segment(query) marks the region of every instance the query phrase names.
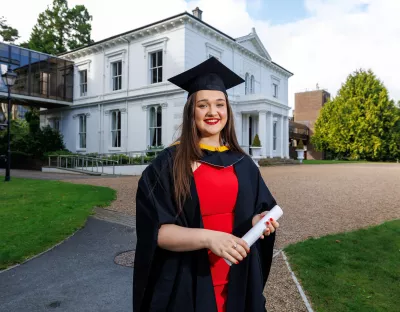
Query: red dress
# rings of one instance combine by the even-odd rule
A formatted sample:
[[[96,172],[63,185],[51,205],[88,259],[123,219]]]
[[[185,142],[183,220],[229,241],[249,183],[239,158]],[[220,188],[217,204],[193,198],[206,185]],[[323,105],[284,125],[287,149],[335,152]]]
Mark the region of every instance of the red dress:
[[[203,220],[204,228],[223,232],[232,233],[234,217],[234,211],[238,189],[238,181],[233,166],[222,168],[202,163],[194,172],[194,177],[200,204],[200,208]],[[218,312],[225,312],[226,308],[228,276],[230,268],[223,259],[208,251],[215,296]]]

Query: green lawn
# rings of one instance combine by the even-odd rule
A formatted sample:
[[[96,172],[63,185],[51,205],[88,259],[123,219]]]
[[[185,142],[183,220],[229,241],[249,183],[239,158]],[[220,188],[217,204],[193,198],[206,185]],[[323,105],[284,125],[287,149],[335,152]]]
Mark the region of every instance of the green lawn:
[[[53,246],[83,226],[88,216],[92,213],[92,209],[96,206],[107,206],[116,196],[116,191],[109,188],[75,184],[53,181],[14,178],[9,182],[3,182],[4,178],[0,176],[0,270],[20,262]]]
[[[303,160],[303,163],[306,164],[337,164],[354,163],[368,163],[368,161],[354,160],[356,161],[344,160]]]
[[[296,274],[312,302],[313,310],[320,312],[376,311],[397,312],[400,306],[400,220],[394,220],[378,226],[347,233],[332,235],[317,239],[312,239],[288,246],[285,250],[293,270]]]

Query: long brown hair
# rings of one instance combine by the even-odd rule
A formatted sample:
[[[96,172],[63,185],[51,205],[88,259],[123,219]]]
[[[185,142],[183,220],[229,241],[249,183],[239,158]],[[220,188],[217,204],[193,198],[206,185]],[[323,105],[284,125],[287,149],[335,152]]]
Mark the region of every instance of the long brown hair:
[[[175,197],[178,207],[178,213],[182,210],[184,202],[190,195],[190,179],[193,174],[192,169],[192,163],[200,159],[203,155],[199,145],[201,137],[199,130],[197,128],[195,121],[196,93],[193,93],[188,99],[184,107],[183,116],[183,122],[181,126],[181,134],[176,149],[176,154],[174,158],[173,170],[174,188]],[[225,96],[227,107],[227,123],[220,133],[220,137],[223,143],[228,146],[230,150],[239,152],[245,154],[238,142],[235,131],[233,113],[227,97],[225,94]]]

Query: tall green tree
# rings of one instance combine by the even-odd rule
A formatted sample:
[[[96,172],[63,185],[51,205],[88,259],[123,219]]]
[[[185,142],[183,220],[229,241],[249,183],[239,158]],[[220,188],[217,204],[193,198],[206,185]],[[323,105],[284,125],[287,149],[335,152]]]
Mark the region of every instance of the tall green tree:
[[[47,8],[44,12],[40,13],[36,24],[33,28],[29,41],[24,46],[34,50],[54,55],[65,52],[69,50],[75,49],[93,42],[91,38],[91,23],[92,17],[84,5],[77,5],[70,9],[67,0],[53,0],[52,5]]]
[[[366,71],[361,69],[349,75],[335,98],[327,102],[322,109],[315,125],[315,133],[311,140],[317,150],[326,151],[339,158],[378,160],[385,160],[396,159],[400,157],[400,110],[395,106],[395,102],[389,99],[388,91],[382,83],[371,70]]]
[[[2,37],[2,41],[7,42],[13,43],[20,37],[17,29],[14,28],[8,25],[6,20],[5,17],[0,17],[0,37]]]

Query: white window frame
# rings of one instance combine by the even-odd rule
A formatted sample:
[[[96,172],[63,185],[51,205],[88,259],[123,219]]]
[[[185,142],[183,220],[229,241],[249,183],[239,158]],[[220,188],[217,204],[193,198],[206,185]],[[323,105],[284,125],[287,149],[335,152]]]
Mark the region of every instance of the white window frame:
[[[250,80],[250,94],[254,94],[255,92],[255,79],[254,75],[251,75]]]
[[[82,114],[78,115],[78,149],[81,150],[86,150],[87,146],[87,118],[86,114]],[[82,143],[82,137],[84,137],[84,144],[80,144]],[[82,124],[84,125],[84,129],[83,130],[81,126]],[[81,120],[83,121],[81,124]]]
[[[206,59],[211,58],[209,57],[213,56],[219,60],[220,62],[222,59],[222,58],[224,50],[210,43],[206,42],[205,45],[206,55]]]
[[[122,147],[122,114],[121,110],[114,110],[110,111],[110,134],[111,140],[110,138],[111,144],[111,148],[114,149],[118,149]],[[117,142],[115,144],[114,139],[114,133],[116,133]],[[120,121],[118,126],[118,114],[119,116],[119,121]],[[116,119],[113,123],[114,115]],[[117,127],[113,128],[114,124]],[[118,137],[118,133],[119,131],[119,135]]]
[[[274,76],[271,76],[271,89],[272,97],[275,98],[279,98],[280,84],[280,79]]]
[[[127,79],[127,60],[126,62],[127,49],[118,49],[120,50],[115,50],[105,53],[106,61],[106,71],[105,69],[106,76],[105,78],[107,82],[106,88],[106,92],[111,93],[109,94],[116,93],[126,91],[127,86],[125,82]],[[117,90],[113,90],[113,78],[112,80],[113,72],[112,63],[117,63],[115,62],[121,61],[121,89]]]
[[[151,54],[154,52],[162,51],[162,68],[163,66],[162,73],[162,82],[165,81],[165,71],[167,58],[165,56],[167,52],[167,43],[169,39],[168,37],[164,37],[154,40],[147,41],[143,43],[142,42],[144,56],[145,60],[147,58],[149,59],[147,63],[147,82],[150,86],[157,83],[152,83],[152,74],[150,70],[151,64]]]
[[[163,143],[162,138],[162,133],[163,129],[162,125],[163,119],[163,114],[162,112],[163,110],[161,105],[153,105],[148,107],[148,135],[149,133],[148,145],[149,147],[153,147],[162,146]],[[161,143],[158,145],[153,145],[152,143],[153,139],[152,134],[152,129],[154,129],[155,141],[159,141]],[[161,121],[159,127],[157,124],[157,112],[159,109]],[[156,122],[152,123],[152,117],[154,116]],[[158,129],[160,129],[160,137],[158,137]],[[152,115],[152,111],[154,111],[154,115],[153,116]]]
[[[246,73],[245,76],[245,95],[248,95],[249,93],[249,85],[250,81],[249,77],[250,77],[249,73]]]
[[[278,98],[278,85],[275,83],[273,83],[273,97]]]
[[[110,67],[111,85],[111,90],[114,91],[119,91],[123,89],[122,87],[123,85],[123,64],[122,60],[117,60],[110,63]],[[119,88],[114,88],[115,86],[115,80],[119,81]],[[116,75],[114,75],[114,68],[116,65],[117,69]],[[118,65],[120,62],[120,71],[118,74]]]
[[[87,96],[87,90],[88,74],[88,70],[86,69],[81,69],[83,70],[79,70],[79,93],[81,97]],[[84,78],[86,78],[86,80],[84,81],[82,81],[83,75],[84,73]]]
[[[152,84],[160,83],[164,81],[164,61],[163,50],[161,49],[159,50],[153,51],[149,53],[149,61],[148,65],[149,71],[149,83]],[[157,75],[158,77],[159,70],[161,67],[161,81],[159,81],[153,82],[153,69],[156,69],[157,71]],[[151,67],[153,66],[152,62],[154,53],[156,56],[156,65],[155,67]],[[158,57],[161,56],[161,64],[159,67],[158,62]]]

